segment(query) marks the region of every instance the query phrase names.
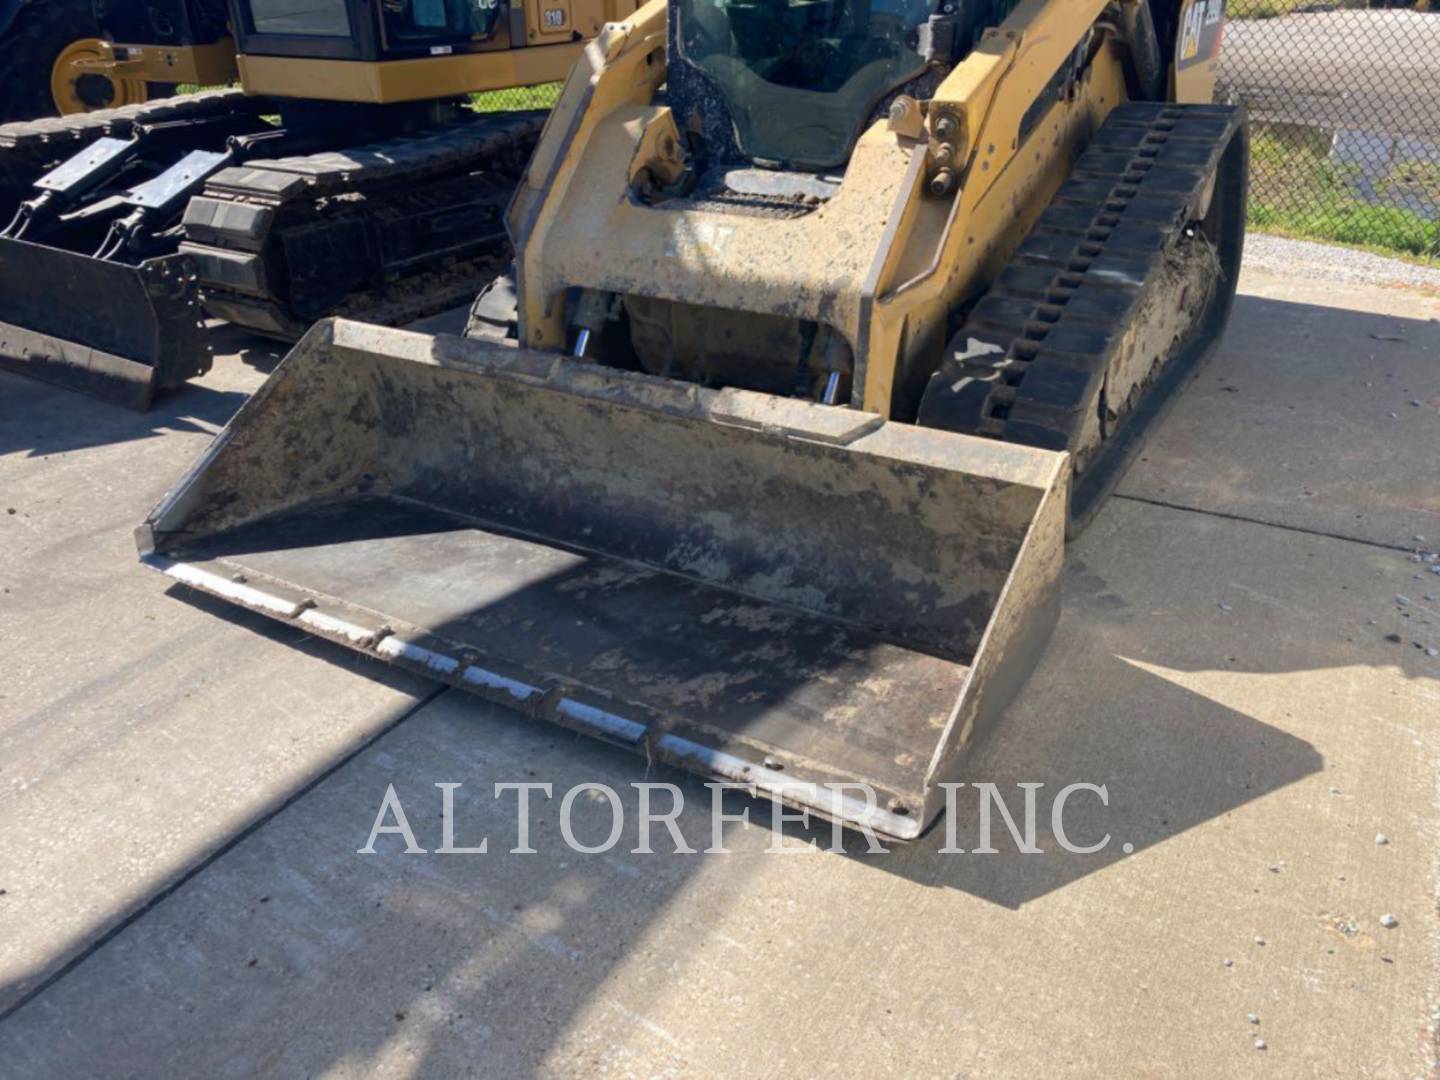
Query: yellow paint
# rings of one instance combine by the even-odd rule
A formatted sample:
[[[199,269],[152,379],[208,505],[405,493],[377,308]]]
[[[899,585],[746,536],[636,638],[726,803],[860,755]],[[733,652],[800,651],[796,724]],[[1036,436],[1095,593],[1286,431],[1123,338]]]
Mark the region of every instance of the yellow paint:
[[[473,52],[377,62],[247,55],[238,56],[239,78],[247,94],[315,100],[378,103],[421,101],[565,80],[583,53],[584,40],[596,36],[608,20],[624,17],[634,11],[634,0],[526,0],[526,41],[510,42],[507,23],[497,38]]]
[[[1172,92],[1174,99],[1180,102],[1207,103],[1214,99],[1218,53],[1203,62],[1181,69],[1178,63],[1191,60],[1197,52],[1201,41],[1200,33],[1187,34],[1186,29],[1192,20],[1203,21],[1220,0],[1183,0],[1178,24],[1176,48],[1177,64],[1171,71]]]
[[[528,235],[518,254],[522,283],[521,327],[528,342],[562,349],[566,341],[562,307],[544,284],[548,237],[573,185],[579,195],[596,193],[599,177],[580,170],[580,156],[602,124],[611,122],[620,109],[649,103],[665,78],[666,0],[652,0],[626,21],[610,23],[586,48],[580,61],[571,71],[511,207],[509,221],[511,236]],[[621,166],[620,183],[627,183],[632,153]]]
[[[93,74],[108,78],[113,89],[113,99],[103,107],[117,107],[141,103],[147,100],[147,92],[144,80],[131,77],[122,77],[107,70],[102,64],[107,47],[106,43],[98,39],[86,38],[74,41],[63,49],[53,64],[50,83],[52,96],[58,111],[63,115],[85,112],[93,108],[80,97],[77,83],[82,76]]]
[[[520,245],[521,331],[530,346],[560,349],[566,344],[565,297],[572,287],[634,293],[684,304],[819,322],[866,346],[857,406],[889,416],[898,374],[912,364],[929,372],[941,354],[949,311],[987,286],[1049,200],[1109,111],[1126,99],[1121,48],[1102,33],[1090,66],[1070,96],[1054,105],[1021,143],[1020,122],[1039,94],[1100,18],[1107,0],[1025,0],[942,82],[930,107],[926,140],[899,137],[881,122],[861,136],[837,193],[813,212],[783,219],[636,204],[628,185],[683,119],[652,102],[664,79],[665,5],[656,0],[623,24],[607,28],[572,73],[512,208],[510,228]],[[949,142],[961,181],[947,197],[927,193],[941,142]],[[935,134],[938,119],[947,113],[959,123],[943,140]]]
[[[564,77],[581,54],[582,44],[566,44],[552,46],[375,62],[241,55],[237,58],[242,85],[248,94],[316,100],[379,103],[418,101],[555,81]]]
[[[188,83],[204,86],[211,86],[234,82],[238,76],[233,39],[225,38],[218,42],[205,45],[178,47],[100,43],[99,56],[80,65],[88,72],[141,83],[152,82],[173,84]]]

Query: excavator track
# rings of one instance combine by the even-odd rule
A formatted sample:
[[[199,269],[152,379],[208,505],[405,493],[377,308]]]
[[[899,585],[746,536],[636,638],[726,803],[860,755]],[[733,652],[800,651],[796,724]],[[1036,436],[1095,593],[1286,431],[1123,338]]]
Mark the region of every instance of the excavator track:
[[[1242,110],[1228,106],[1131,103],[1115,109],[988,291],[970,308],[924,392],[917,419],[921,425],[1070,453],[1074,469],[1068,532],[1078,534],[1117,481],[1146,432],[1214,347],[1233,299],[1243,242],[1248,147]]]
[[[223,147],[232,135],[266,129],[263,117],[274,104],[238,91],[214,91],[92,113],[0,125],[0,367],[83,391],[133,408],[148,408],[156,392],[178,386],[209,369],[211,356],[193,278],[167,238],[169,205],[183,199],[186,168],[203,168],[186,151]]]
[[[506,257],[504,208],[544,124],[543,112],[474,117],[419,134],[383,140],[340,151],[256,161],[218,172],[185,211],[183,251],[194,264],[208,313],[284,341],[298,339],[318,317],[338,313],[389,325],[412,321],[471,300]]]
[[[0,125],[0,190],[28,191],[35,178],[95,140],[105,136],[127,138],[137,125],[206,119],[237,112],[257,114],[267,107],[263,99],[248,97],[242,91],[225,89],[198,93],[117,108]]]

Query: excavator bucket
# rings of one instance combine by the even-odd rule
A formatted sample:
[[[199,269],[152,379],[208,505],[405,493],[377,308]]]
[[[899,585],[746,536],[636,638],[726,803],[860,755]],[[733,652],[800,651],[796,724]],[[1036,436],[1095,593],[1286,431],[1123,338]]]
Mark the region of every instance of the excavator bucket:
[[[176,387],[209,369],[212,355],[203,330],[203,315],[188,258],[168,255],[131,266],[63,249],[0,236],[0,367],[137,409],[148,409],[157,390]]]
[[[1069,467],[1067,455],[895,423],[862,412],[737,390],[712,390],[498,344],[327,319],[307,334],[136,534],[142,559],[177,582],[522,711],[830,819],[896,839],[917,837],[943,807],[942,781],[959,776],[969,745],[1028,675],[1056,617]]]

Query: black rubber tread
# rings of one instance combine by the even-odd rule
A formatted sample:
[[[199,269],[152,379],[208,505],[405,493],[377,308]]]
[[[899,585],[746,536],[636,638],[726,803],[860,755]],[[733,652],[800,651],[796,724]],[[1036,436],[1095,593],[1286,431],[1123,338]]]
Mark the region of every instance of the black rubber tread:
[[[129,138],[137,125],[189,119],[207,119],[234,113],[259,116],[268,106],[263,99],[248,97],[240,90],[216,90],[105,110],[0,125],[0,195],[17,200],[31,196],[30,186],[41,176],[101,137]]]
[[[458,260],[411,274],[384,290],[363,290],[349,294],[331,311],[333,315],[381,325],[402,326],[472,302],[478,291],[509,263],[510,253],[502,250],[465,260]],[[312,325],[269,300],[229,294],[207,296],[206,307],[209,314],[265,337],[292,344]]]
[[[544,124],[544,112],[474,116],[434,130],[337,151],[251,162],[218,172],[186,209],[184,251],[191,257],[210,313],[269,336],[293,341],[323,314],[351,313],[391,324],[422,318],[473,299],[504,256],[503,210]],[[446,228],[444,250],[429,253],[422,247],[400,251],[385,239],[386,217],[405,219],[405,210],[426,199],[448,207],[461,204],[472,213],[467,224]],[[343,261],[356,286],[337,296],[325,296],[323,278],[334,278],[335,246],[339,230],[349,230],[346,250],[359,254]]]
[[[240,89],[218,89],[109,109],[0,124],[0,148],[17,149],[33,146],[51,146],[64,143],[83,143],[104,135],[125,136],[138,124],[216,116],[242,108],[247,113],[257,113],[270,106],[262,99],[248,96]]]
[[[1114,109],[1036,224],[989,289],[971,309],[948,347],[946,357],[925,388],[917,417],[920,425],[1056,450],[1075,450],[1086,419],[1097,407],[1106,372],[1167,251],[1197,215],[1199,205],[1234,139],[1243,138],[1244,110],[1229,106],[1131,103]],[[1090,517],[1115,477],[1102,485],[1078,484],[1072,494],[1072,535]],[[1222,282],[1205,318],[1214,325],[1227,316],[1239,259],[1238,245]],[[1115,473],[1108,443],[1086,470]],[[1173,379],[1159,375],[1144,396],[1171,393]],[[1219,325],[1199,327],[1195,336],[1212,345]]]

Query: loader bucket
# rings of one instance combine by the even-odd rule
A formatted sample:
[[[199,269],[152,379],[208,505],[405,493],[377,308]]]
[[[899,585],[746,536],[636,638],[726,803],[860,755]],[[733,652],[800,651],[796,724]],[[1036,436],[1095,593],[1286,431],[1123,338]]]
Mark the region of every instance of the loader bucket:
[[[101,260],[65,249],[0,237],[0,368],[48,381],[136,409],[148,409],[158,389],[172,388],[210,369],[211,351],[204,335],[201,309],[188,259],[174,255],[149,260],[137,266]]]
[[[944,805],[938,782],[954,775],[970,742],[1026,677],[1056,617],[1068,470],[1065,455],[885,422],[866,413],[735,390],[716,391],[495,344],[328,319],[312,328],[136,534],[142,560],[188,586],[569,728],[845,823],[904,840],[918,835]]]

